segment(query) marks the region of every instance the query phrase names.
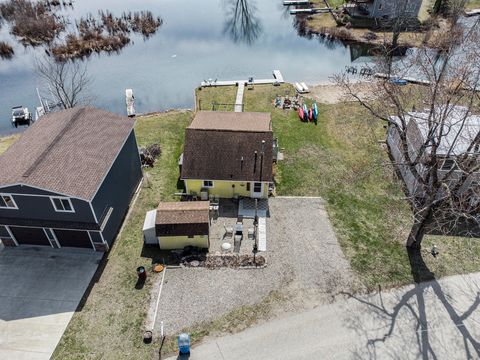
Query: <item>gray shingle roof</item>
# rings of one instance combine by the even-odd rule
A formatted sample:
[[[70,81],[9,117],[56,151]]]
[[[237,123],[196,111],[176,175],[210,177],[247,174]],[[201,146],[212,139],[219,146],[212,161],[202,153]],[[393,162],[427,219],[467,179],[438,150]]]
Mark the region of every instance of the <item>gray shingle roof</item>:
[[[0,187],[16,184],[23,184],[66,195],[86,200],[91,200],[99,187],[133,128],[135,120],[105,111],[92,108],[74,108],[49,114],[42,117],[24,132],[18,141],[11,146],[5,153],[0,156]]]
[[[245,181],[272,181],[273,141],[270,114],[266,113],[202,112],[198,112],[191,124],[186,130],[181,178],[188,179]]]

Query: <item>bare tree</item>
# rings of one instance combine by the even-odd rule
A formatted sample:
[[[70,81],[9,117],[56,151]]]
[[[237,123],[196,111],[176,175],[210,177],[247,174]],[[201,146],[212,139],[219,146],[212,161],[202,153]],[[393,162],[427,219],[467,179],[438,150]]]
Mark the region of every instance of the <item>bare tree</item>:
[[[60,62],[46,56],[45,58],[36,60],[35,69],[36,74],[45,84],[49,91],[46,97],[50,104],[54,104],[64,109],[71,108],[82,104],[86,104],[90,102],[89,93],[89,87],[91,83],[91,79],[88,74],[86,63],[81,62],[67,61]]]
[[[380,119],[388,125],[387,143],[394,163],[404,182],[413,212],[413,222],[407,242],[407,247],[420,248],[425,232],[449,232],[456,229],[463,229],[463,235],[478,234],[480,229],[480,158],[480,117],[474,114],[479,114],[480,66],[480,51],[476,45],[480,37],[480,31],[477,23],[466,26],[455,20],[451,22],[450,31],[436,40],[438,51],[425,47],[419,48],[407,58],[391,66],[391,58],[387,54],[381,59],[377,69],[392,69],[390,73],[385,74],[371,82],[369,93],[377,95],[374,100],[360,96],[345,75],[336,76],[336,80],[345,89],[346,95],[355,99],[368,111],[373,119]],[[421,85],[399,86],[395,78],[403,78],[408,76],[418,78]]]

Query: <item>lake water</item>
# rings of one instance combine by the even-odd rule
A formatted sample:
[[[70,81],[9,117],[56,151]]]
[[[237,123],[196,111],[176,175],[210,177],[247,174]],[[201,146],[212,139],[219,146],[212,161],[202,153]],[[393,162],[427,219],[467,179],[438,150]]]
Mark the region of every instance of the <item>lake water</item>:
[[[78,0],[69,14],[75,17],[91,12],[95,14],[99,8],[112,11],[116,16],[125,11],[149,10],[162,17],[164,22],[156,34],[146,41],[139,37],[133,37],[134,43],[123,49],[120,54],[93,56],[87,61],[89,73],[93,79],[90,91],[94,99],[92,105],[119,113],[125,114],[125,88],[133,88],[135,96],[137,112],[141,113],[176,108],[193,108],[193,90],[204,79],[245,79],[252,75],[258,78],[270,78],[273,69],[280,69],[286,81],[302,81],[311,84],[327,80],[331,75],[342,70],[351,60],[350,49],[342,45],[325,44],[317,38],[307,39],[298,35],[294,25],[294,19],[282,5],[282,0],[138,0],[134,2],[122,0],[109,0],[98,2],[90,0]],[[31,111],[39,105],[35,87],[45,85],[38,81],[33,71],[34,55],[43,55],[44,49],[25,49],[20,45],[15,45],[16,54],[13,60],[0,62],[0,134],[14,131],[10,124],[11,108],[17,105],[28,106]],[[247,6],[251,15],[246,19],[259,25],[256,32],[239,33],[236,39],[231,34],[224,31],[226,24],[235,20],[232,11],[237,4]],[[8,37],[5,28],[0,31],[0,37]]]

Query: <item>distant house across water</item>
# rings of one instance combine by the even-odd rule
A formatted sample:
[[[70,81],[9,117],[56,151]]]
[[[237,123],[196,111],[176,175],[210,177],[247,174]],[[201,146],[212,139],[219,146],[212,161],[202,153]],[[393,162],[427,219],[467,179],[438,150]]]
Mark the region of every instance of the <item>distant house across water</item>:
[[[389,20],[397,18],[401,16],[410,18],[416,20],[418,16],[424,0],[349,0],[345,6],[345,8],[350,16],[361,18],[369,18],[379,20]]]

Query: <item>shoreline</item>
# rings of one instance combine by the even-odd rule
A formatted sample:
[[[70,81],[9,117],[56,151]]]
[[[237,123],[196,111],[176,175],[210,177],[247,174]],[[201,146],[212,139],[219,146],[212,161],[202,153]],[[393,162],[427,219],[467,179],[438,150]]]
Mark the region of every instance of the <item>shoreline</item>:
[[[393,33],[387,30],[376,29],[371,27],[349,27],[348,25],[338,21],[342,14],[338,13],[338,8],[332,8],[332,12],[328,13],[320,13],[305,15],[294,15],[295,19],[301,26],[304,30],[305,34],[309,36],[316,36],[336,41],[340,41],[348,45],[378,46],[387,44],[391,44]],[[426,45],[434,48],[437,38],[447,30],[449,22],[447,18],[430,16],[429,18],[419,22],[418,28],[408,31],[403,31],[400,35],[398,42],[399,47],[407,48],[418,47],[422,45]],[[311,5],[312,7],[320,0],[312,0]]]

